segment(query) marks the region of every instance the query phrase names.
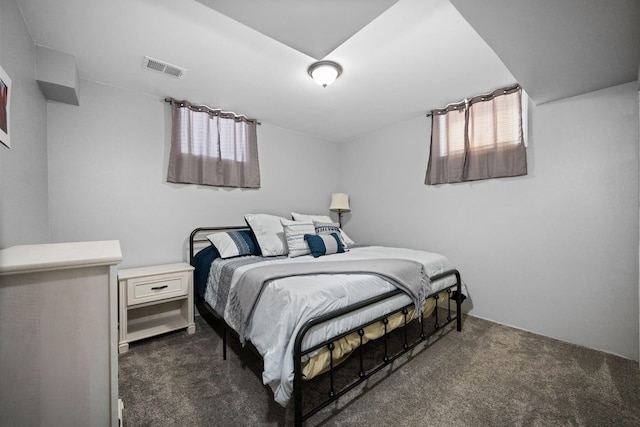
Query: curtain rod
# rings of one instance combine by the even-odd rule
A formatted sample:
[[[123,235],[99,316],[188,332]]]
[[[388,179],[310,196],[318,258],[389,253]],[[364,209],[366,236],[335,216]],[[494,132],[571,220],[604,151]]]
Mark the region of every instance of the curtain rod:
[[[515,83],[515,84],[494,90],[494,91],[488,93],[476,95],[470,98],[463,100],[459,102],[453,102],[448,104],[444,108],[431,110],[428,114],[427,112],[426,117],[432,117],[435,110],[446,110],[449,106],[463,103],[468,104],[466,103],[472,104],[471,100],[474,100],[478,98],[499,96],[497,95],[512,93],[522,88],[519,83]]]
[[[256,123],[256,125],[261,125],[262,123],[256,119],[251,119],[244,115],[237,115],[236,113],[232,112],[227,112],[220,109],[216,109],[209,107],[205,105],[198,105],[190,103],[189,102],[190,105],[206,107],[207,108],[214,111],[219,111],[222,113],[230,113],[238,117],[243,117],[248,121],[252,121]],[[164,103],[182,102],[169,97],[164,98]],[[184,101],[187,102],[189,101]]]

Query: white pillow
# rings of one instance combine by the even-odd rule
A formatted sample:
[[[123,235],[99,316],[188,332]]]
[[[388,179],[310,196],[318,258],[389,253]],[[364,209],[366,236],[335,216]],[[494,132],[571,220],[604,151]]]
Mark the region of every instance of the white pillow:
[[[245,214],[245,220],[254,233],[261,250],[263,256],[275,256],[287,254],[287,249],[284,231],[281,221],[286,219],[278,216],[265,214]]]
[[[327,223],[333,222],[331,218],[329,216],[325,215],[310,215],[293,212],[291,214],[294,221],[316,221],[320,222]]]
[[[316,235],[314,224],[312,221],[290,221],[282,219],[282,224],[284,229],[288,250],[288,254],[291,258],[310,254],[311,252],[308,244],[304,238],[305,234]]]
[[[234,231],[214,233],[207,236],[209,240],[215,247],[220,255],[220,257],[224,259],[233,257],[251,255],[259,255],[260,253],[258,244],[253,237],[253,232],[249,230],[237,230],[239,231]]]
[[[356,243],[341,229],[340,228],[340,232],[343,239],[346,245],[349,246],[353,245]]]
[[[322,223],[333,223],[333,220],[329,216],[325,215],[310,215],[293,212],[291,214],[293,219],[296,221],[307,221],[309,220]],[[339,233],[341,233],[342,239],[346,246],[355,244],[355,242],[350,238],[346,234],[341,228]]]

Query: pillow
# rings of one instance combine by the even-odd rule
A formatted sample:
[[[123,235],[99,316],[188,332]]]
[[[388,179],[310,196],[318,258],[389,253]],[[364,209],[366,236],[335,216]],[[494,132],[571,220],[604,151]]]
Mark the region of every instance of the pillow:
[[[221,258],[228,258],[249,255],[260,255],[260,249],[253,233],[249,230],[241,230],[219,233],[215,233],[207,236],[207,237],[215,247],[219,253]]]
[[[322,234],[339,233],[340,229],[338,223],[318,221],[313,221],[316,233],[317,234]]]
[[[340,229],[338,223],[328,222],[322,222],[314,221],[314,225],[316,234],[320,235],[324,235],[328,234],[335,233],[339,236],[342,244],[346,250],[347,246]]]
[[[283,219],[281,222],[283,226],[288,250],[288,254],[291,258],[310,254],[311,252],[308,245],[304,239],[305,234],[315,234],[315,229],[312,221],[291,221]]]
[[[245,220],[253,232],[255,236],[263,256],[275,256],[287,254],[287,248],[284,233],[284,229],[281,222],[284,218],[278,216],[265,214],[245,214]]]
[[[309,246],[312,255],[317,258],[319,256],[344,252],[344,248],[338,233],[330,233],[332,234],[317,235],[307,234],[303,237]]]
[[[317,221],[327,223],[331,223],[332,221],[330,217],[325,215],[310,215],[293,212],[291,214],[294,221]]]
[[[221,257],[214,245],[210,245],[197,252],[191,261],[191,264],[194,268],[194,287],[200,296],[204,296],[206,290],[206,286],[211,266],[211,264],[215,259]]]
[[[296,221],[305,221],[309,220],[316,221],[323,223],[333,223],[332,219],[328,216],[324,215],[310,215],[293,212],[291,214],[293,219]],[[340,233],[342,240],[345,245],[352,245],[356,243],[340,228]],[[337,223],[334,224],[338,225]]]
[[[355,244],[355,243],[341,228],[340,230],[341,236],[346,246],[350,246]]]

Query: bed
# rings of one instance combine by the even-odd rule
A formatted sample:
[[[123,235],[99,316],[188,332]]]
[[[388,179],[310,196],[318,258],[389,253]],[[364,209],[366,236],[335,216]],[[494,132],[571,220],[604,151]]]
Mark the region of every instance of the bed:
[[[197,228],[189,237],[190,262],[193,266],[196,292],[206,309],[223,322],[223,356],[226,360],[228,328],[235,333],[243,345],[248,342],[257,350],[264,362],[263,382],[272,388],[276,402],[285,407],[293,398],[296,425],[300,425],[311,416],[452,322],[461,330],[460,308],[464,297],[460,274],[446,257],[438,254],[401,248],[357,245],[327,217],[292,213],[293,220],[271,215],[245,215],[247,226]],[[303,406],[303,383],[317,377],[328,377],[327,397],[314,406]],[[349,359],[356,359],[355,380],[338,387],[334,378],[336,368]],[[373,367],[366,364],[366,342],[382,342],[383,354]],[[416,338],[410,341],[406,331],[414,318],[421,318]],[[399,351],[390,352],[388,341],[394,332],[401,337]]]

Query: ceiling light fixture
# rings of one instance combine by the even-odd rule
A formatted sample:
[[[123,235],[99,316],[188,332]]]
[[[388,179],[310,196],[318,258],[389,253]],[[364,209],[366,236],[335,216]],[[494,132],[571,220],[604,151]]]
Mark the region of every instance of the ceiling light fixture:
[[[313,79],[316,83],[326,88],[327,86],[331,84],[341,75],[342,71],[342,67],[338,63],[331,61],[320,61],[311,65],[308,69],[308,73]]]

